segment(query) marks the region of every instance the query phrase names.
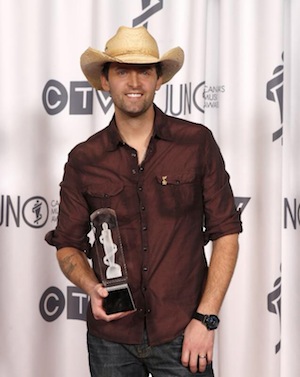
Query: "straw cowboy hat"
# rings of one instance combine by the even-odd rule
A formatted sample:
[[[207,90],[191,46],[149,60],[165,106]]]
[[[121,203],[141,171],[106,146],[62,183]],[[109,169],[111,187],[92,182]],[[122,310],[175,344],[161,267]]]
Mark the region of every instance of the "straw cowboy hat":
[[[102,90],[100,79],[100,74],[105,63],[110,62],[133,64],[146,64],[161,63],[162,69],[162,83],[166,83],[179,71],[183,64],[184,58],[184,51],[179,47],[173,48],[160,57],[158,47],[156,41],[144,27],[132,28],[121,26],[116,33],[107,43],[105,47],[105,53],[89,47],[81,56],[81,68],[87,79],[92,86],[98,90]]]

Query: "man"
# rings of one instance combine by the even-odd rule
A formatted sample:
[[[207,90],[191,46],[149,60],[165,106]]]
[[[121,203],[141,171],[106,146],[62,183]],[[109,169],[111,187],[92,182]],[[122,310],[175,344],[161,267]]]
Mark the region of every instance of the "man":
[[[93,87],[110,93],[115,107],[114,117],[107,127],[73,149],[70,153],[61,187],[61,200],[57,228],[45,236],[48,243],[56,246],[59,264],[66,277],[90,296],[90,303],[87,315],[89,360],[91,376],[146,376],[150,373],[154,376],[213,376],[212,366],[214,334],[219,322],[218,314],[234,270],[238,252],[238,234],[242,229],[222,157],[210,131],[206,127],[168,116],[159,110],[153,103],[155,92],[181,68],[184,58],[183,51],[178,47],[171,50],[160,58],[156,42],[145,28],[120,27],[116,34],[107,42],[104,53],[90,48],[81,57],[82,70]],[[100,208],[110,208],[116,211],[127,267],[129,284],[136,307],[134,311],[106,314],[103,304],[109,293],[102,284],[95,260],[95,249],[89,245],[90,215]],[[212,256],[208,269],[204,253],[204,246],[210,239],[213,243]],[[92,257],[94,269],[90,267],[87,257]]]

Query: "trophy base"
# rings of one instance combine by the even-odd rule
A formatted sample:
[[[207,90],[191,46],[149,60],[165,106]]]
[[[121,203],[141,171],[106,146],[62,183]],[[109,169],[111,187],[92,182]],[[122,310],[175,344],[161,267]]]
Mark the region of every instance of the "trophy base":
[[[130,289],[128,284],[122,284],[117,286],[107,287],[106,288],[109,293],[108,297],[104,298],[103,306],[107,314],[112,314],[116,313],[121,312],[131,311],[136,309],[133,300]]]

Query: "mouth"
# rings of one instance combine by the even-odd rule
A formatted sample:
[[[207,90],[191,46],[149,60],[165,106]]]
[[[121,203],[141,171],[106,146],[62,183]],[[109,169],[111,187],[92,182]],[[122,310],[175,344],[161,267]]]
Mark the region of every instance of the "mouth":
[[[127,93],[126,96],[130,98],[138,98],[142,97],[142,94],[140,93]]]

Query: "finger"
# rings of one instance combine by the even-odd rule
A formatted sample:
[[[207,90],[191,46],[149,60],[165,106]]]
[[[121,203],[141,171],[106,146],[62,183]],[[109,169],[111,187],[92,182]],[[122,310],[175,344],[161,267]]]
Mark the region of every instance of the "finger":
[[[99,285],[96,290],[99,295],[103,298],[106,298],[109,294],[109,293],[106,288],[105,288],[101,285]]]
[[[189,363],[189,356],[190,352],[188,350],[185,346],[185,344],[183,344],[182,352],[181,357],[181,362],[183,366],[188,367]]]
[[[192,354],[191,352],[189,362],[189,368],[192,373],[196,373],[198,370],[198,355],[196,354]]]
[[[119,319],[123,317],[124,313],[122,312],[111,314],[107,314],[101,304],[95,307],[93,307],[93,314],[96,320],[102,320],[108,322],[110,322]]]
[[[114,321],[120,319],[129,315],[135,312],[135,310],[131,311],[129,311],[116,313],[108,315],[105,316],[105,320],[108,322]]]
[[[206,357],[208,365],[209,364],[211,364],[213,359],[213,352],[212,351],[208,351],[207,353],[207,357]]]
[[[206,355],[199,355],[199,370],[200,372],[204,372],[206,368],[207,363],[207,359]]]

